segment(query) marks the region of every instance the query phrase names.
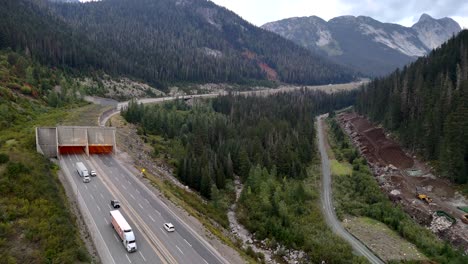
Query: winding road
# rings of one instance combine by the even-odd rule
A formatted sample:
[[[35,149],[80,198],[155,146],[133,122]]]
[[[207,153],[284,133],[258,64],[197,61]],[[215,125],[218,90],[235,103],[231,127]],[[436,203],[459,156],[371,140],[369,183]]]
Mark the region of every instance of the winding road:
[[[333,205],[331,186],[331,174],[329,158],[326,151],[324,134],[323,129],[323,118],[328,115],[323,115],[318,117],[317,123],[318,125],[319,148],[321,157],[322,169],[322,187],[321,198],[323,207],[321,207],[327,223],[334,232],[348,242],[356,253],[365,257],[372,263],[385,263],[371,251],[360,241],[353,236],[342,227],[340,222],[337,217]]]

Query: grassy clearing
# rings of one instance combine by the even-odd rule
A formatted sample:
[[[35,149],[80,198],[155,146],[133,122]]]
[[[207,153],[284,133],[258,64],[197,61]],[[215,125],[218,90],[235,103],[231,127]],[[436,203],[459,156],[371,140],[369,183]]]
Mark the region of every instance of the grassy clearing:
[[[372,251],[377,253],[384,261],[394,261],[399,262],[404,260],[421,261],[428,259],[417,249],[415,245],[401,238],[398,233],[392,230],[382,223],[373,219],[366,217],[349,217],[344,223],[345,228],[365,244],[369,246]]]
[[[352,165],[347,162],[340,162],[334,159],[332,160],[331,161],[331,169],[332,175],[340,176],[347,175],[351,175],[352,173]]]

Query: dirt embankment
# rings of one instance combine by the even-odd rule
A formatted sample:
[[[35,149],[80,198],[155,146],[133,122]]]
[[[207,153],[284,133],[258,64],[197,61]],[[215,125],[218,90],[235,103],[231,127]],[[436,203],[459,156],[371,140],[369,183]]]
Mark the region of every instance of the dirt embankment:
[[[402,205],[405,211],[420,224],[427,227],[441,238],[449,242],[468,253],[468,225],[461,221],[464,213],[456,207],[468,206],[468,200],[456,191],[455,187],[448,180],[435,177],[431,167],[417,159],[417,157],[403,150],[397,142],[389,138],[383,128],[375,126],[365,118],[354,113],[341,113],[337,118],[342,127],[350,137],[362,155],[367,161],[382,190],[386,192],[391,200]],[[425,201],[417,198],[417,194],[426,194],[431,200]]]

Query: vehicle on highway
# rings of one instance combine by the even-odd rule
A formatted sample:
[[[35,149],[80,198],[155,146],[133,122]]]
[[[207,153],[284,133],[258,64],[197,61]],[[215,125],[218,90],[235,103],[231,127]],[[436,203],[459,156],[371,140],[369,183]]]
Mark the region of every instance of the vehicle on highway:
[[[90,172],[90,176],[94,177],[97,176],[96,171],[95,170],[91,170]]]
[[[91,179],[89,179],[91,178],[87,175],[83,177],[83,182],[85,183],[89,183]]]
[[[172,223],[164,223],[164,227],[166,230],[166,231],[170,232],[174,232],[175,230],[175,228]]]
[[[124,246],[128,252],[134,252],[138,249],[137,248],[134,232],[133,233],[132,229],[121,213],[117,210],[112,210],[114,211],[110,211],[111,219],[111,224],[114,229],[115,229],[121,240]]]
[[[84,162],[77,162],[76,164],[76,168],[78,173],[80,176],[81,177],[89,176],[89,173],[87,169],[83,163]]]
[[[111,204],[112,208],[116,209],[120,208],[120,202],[117,200],[111,200]]]

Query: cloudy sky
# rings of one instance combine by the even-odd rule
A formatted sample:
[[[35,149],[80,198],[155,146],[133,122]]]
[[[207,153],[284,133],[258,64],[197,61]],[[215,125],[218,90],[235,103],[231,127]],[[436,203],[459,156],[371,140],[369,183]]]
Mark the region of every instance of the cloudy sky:
[[[265,23],[290,17],[305,16],[309,16],[314,15],[322,18],[328,20],[334,17],[344,15],[363,15],[372,17],[383,22],[397,23],[406,26],[411,26],[417,21],[422,13],[426,13],[435,18],[450,17],[457,21],[463,27],[468,28],[468,0],[211,0],[217,4],[223,6],[231,10],[250,22],[258,26],[262,25]]]

